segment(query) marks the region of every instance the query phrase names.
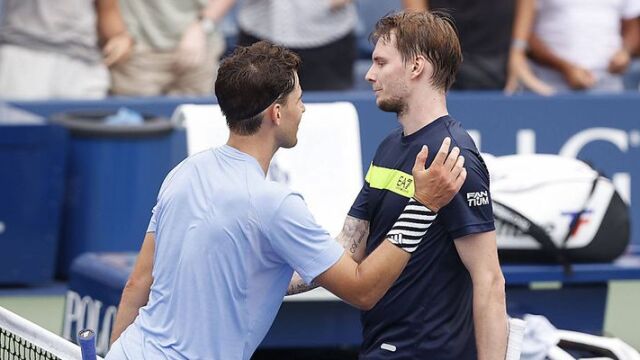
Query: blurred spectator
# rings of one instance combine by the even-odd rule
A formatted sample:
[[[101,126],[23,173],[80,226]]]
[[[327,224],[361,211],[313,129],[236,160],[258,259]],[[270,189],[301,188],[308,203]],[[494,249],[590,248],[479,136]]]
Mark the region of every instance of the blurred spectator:
[[[85,0],[4,0],[3,18],[0,27],[0,98],[23,100],[58,98],[100,98],[106,95],[109,85],[109,79],[106,67],[117,63],[127,56],[132,46],[132,41],[127,32],[120,15],[117,0],[98,0],[94,2]]]
[[[534,76],[527,63],[524,48],[530,31],[533,14],[527,9],[533,6],[533,0],[403,0],[405,8],[412,8],[420,10],[442,11],[451,15],[456,25],[461,43],[463,54],[463,62],[459,70],[452,90],[504,90],[508,93],[512,93],[523,86],[537,93],[548,95],[552,93],[552,89]]]
[[[637,46],[636,51],[632,54],[633,58],[624,76],[624,84],[625,90],[633,90],[635,91],[640,90],[640,46]],[[640,17],[637,20],[640,27]]]
[[[517,0],[516,5],[516,12],[513,29],[507,72],[507,82],[505,88],[506,94],[512,94],[523,88],[527,89],[542,95],[551,95],[555,92],[551,86],[545,83],[535,76],[529,64],[527,56],[528,40],[531,34],[533,22],[535,14],[535,0]]]
[[[530,51],[533,58],[538,63],[534,65],[534,71],[541,79],[550,84],[558,91],[577,90],[586,90],[600,92],[618,92],[624,89],[622,76],[629,64],[633,53],[638,50],[640,34],[640,25],[636,18],[640,13],[640,0],[537,0],[534,33],[530,40]]]
[[[285,46],[299,54],[302,60],[302,68],[300,72],[300,82],[303,90],[339,90],[351,88],[353,84],[353,66],[356,56],[356,39],[354,34],[357,23],[357,12],[352,0],[245,0],[241,3],[238,15],[239,33],[238,45],[247,46],[262,39]]]
[[[458,31],[463,53],[463,62],[459,70],[452,88],[456,90],[497,90],[502,89],[506,86],[507,69],[515,7],[515,0],[403,0],[405,8],[413,8],[421,10],[442,11],[452,15]]]
[[[112,81],[112,93],[119,95],[139,96],[172,95],[211,95],[219,61],[225,47],[224,38],[216,25],[233,6],[236,0],[120,0],[125,20],[129,31],[135,40],[135,46],[133,52],[127,61],[121,63],[111,69]]]

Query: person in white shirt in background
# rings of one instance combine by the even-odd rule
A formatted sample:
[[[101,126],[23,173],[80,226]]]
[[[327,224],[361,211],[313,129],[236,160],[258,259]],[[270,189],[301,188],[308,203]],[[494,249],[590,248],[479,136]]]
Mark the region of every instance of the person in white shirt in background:
[[[302,68],[300,72],[301,87],[306,90],[343,90],[351,88],[353,84],[353,67],[357,53],[355,30],[358,18],[355,2],[350,0],[244,0],[239,3],[238,18],[239,35],[238,45],[247,46],[260,40],[264,40],[284,46],[298,54],[302,60]]]
[[[640,41],[640,23],[636,20],[640,13],[640,0],[537,0],[535,22],[532,36],[529,42],[530,54],[534,61],[532,65],[536,75],[559,92],[574,90],[582,90],[592,92],[620,92],[624,90],[622,75],[630,64],[632,54],[637,51]]]

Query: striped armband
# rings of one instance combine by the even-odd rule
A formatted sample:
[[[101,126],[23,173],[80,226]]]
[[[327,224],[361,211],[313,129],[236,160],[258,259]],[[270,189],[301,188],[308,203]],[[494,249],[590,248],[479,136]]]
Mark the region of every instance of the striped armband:
[[[411,198],[394,225],[387,235],[387,239],[392,243],[410,253],[415,251],[426,234],[428,229],[436,218],[437,214],[426,207],[414,199]]]

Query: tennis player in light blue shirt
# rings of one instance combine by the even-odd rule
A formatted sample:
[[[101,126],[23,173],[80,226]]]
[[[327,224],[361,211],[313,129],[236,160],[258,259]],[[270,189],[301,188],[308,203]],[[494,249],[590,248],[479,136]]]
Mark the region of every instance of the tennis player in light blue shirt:
[[[254,158],[226,145],[193,156],[177,167],[165,180],[148,231],[155,233],[155,258],[168,261],[155,261],[152,274],[154,279],[147,306],[141,308],[137,319],[120,337],[120,345],[129,359],[185,358],[196,359],[207,353],[210,359],[244,359],[250,357],[266,334],[279,308],[294,270],[309,282],[337,262],[344,249],[315,223],[301,196],[292,192],[280,184],[266,180],[264,172]]]
[[[297,141],[297,130],[304,110],[298,76],[299,58],[289,50],[264,42],[245,48],[240,48],[222,62],[216,82],[216,96],[230,128],[230,136],[226,145],[191,156],[171,171],[162,185],[143,245],[122,297],[112,335],[113,346],[105,359],[250,359],[269,329],[295,272],[308,287],[320,285],[357,307],[367,309],[372,308],[398,277],[421,239],[409,240],[397,231],[359,264],[342,249],[368,234],[368,222],[359,222],[360,234],[354,234],[353,227],[345,226],[341,241],[336,241],[316,223],[300,195],[264,177],[277,148],[294,146]],[[426,232],[437,210],[451,199],[464,181],[465,172],[454,150],[449,154],[447,145],[442,147],[429,171],[425,171],[426,149],[418,156],[414,173],[415,199],[407,205],[412,219],[432,219],[423,221],[403,220],[402,225],[412,234]]]

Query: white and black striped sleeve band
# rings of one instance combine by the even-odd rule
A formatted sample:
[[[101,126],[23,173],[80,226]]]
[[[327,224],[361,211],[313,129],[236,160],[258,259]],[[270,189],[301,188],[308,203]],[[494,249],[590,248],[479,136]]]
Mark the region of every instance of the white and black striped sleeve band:
[[[428,229],[436,218],[437,214],[412,198],[411,198],[394,225],[387,235],[388,240],[397,246],[410,253],[415,251],[426,234]]]

